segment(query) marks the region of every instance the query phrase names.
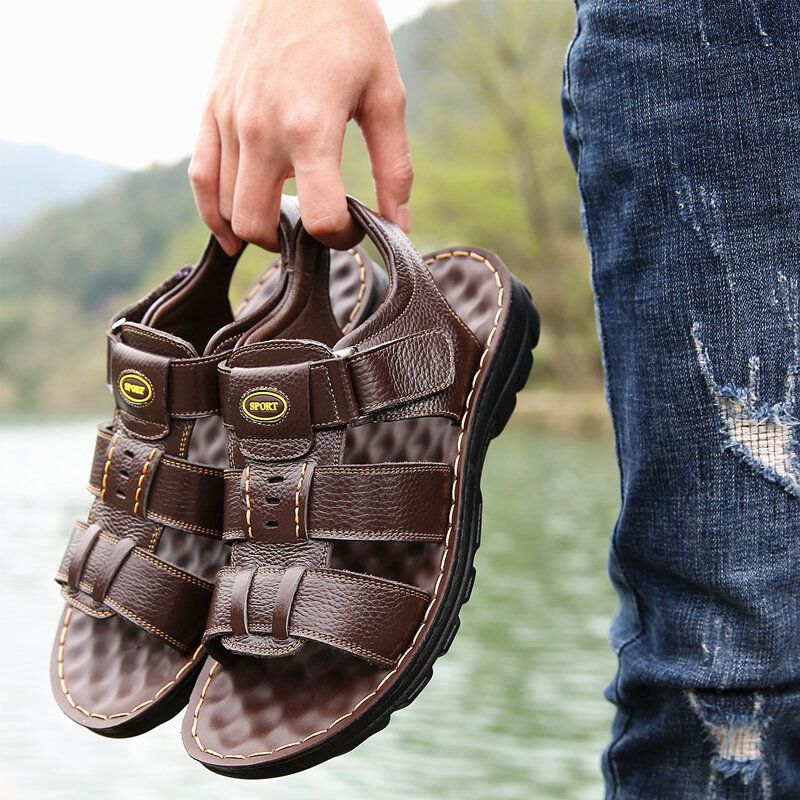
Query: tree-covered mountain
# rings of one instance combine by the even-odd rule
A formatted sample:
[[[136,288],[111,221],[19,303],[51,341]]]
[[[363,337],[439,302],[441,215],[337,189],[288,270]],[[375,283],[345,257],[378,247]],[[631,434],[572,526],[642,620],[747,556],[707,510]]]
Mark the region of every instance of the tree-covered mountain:
[[[124,170],[117,166],[73,155],[61,153],[44,146],[0,141],[0,170],[2,177],[0,184],[0,240],[7,238],[15,229],[48,208],[73,202],[105,187],[124,174]]]
[[[464,0],[431,10],[394,33],[395,48],[409,94],[408,115],[416,173],[412,210],[413,237],[421,251],[458,243],[474,244],[496,250],[530,286],[545,318],[545,333],[539,353],[538,379],[559,388],[596,388],[600,379],[586,257],[580,235],[574,177],[562,144],[559,101],[561,62],[573,25],[571,5],[563,0],[523,3],[512,0]],[[104,328],[113,312],[198,255],[207,235],[196,215],[183,163],[127,175],[105,190],[75,204],[43,214],[4,243],[0,257],[0,402],[5,408],[74,410],[92,408],[106,401],[103,387]],[[344,165],[347,190],[368,202],[374,200],[368,166],[357,131],[352,130],[346,142]],[[243,290],[269,256],[251,248],[235,278],[234,294]]]

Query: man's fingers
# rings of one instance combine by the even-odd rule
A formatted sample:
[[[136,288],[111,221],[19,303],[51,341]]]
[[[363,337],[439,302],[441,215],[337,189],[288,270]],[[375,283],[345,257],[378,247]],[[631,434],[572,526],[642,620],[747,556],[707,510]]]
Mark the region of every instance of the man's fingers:
[[[413,169],[405,122],[405,90],[398,76],[388,89],[376,90],[366,97],[358,121],[363,133],[371,162],[379,210],[384,216],[398,224],[403,230],[408,231],[410,226],[408,206],[413,180]]]
[[[233,201],[239,164],[239,142],[235,128],[229,118],[218,119],[218,127],[220,139],[219,199],[219,207],[221,216],[230,222],[233,212]]]
[[[279,251],[277,231],[279,220],[281,196],[286,170],[266,160],[263,148],[252,148],[243,143],[241,151],[232,208],[232,227],[235,234],[241,239],[258,245],[275,252]]]
[[[196,205],[202,219],[216,237],[229,256],[238,251],[240,243],[234,234],[229,223],[221,216],[219,208],[220,142],[217,125],[212,115],[206,114],[202,120],[194,152],[189,166],[188,173]]]
[[[355,245],[363,235],[350,214],[347,205],[344,186],[339,169],[339,158],[328,156],[301,163],[295,162],[294,169],[301,216],[305,229],[313,236],[328,246],[340,250],[345,250]]]

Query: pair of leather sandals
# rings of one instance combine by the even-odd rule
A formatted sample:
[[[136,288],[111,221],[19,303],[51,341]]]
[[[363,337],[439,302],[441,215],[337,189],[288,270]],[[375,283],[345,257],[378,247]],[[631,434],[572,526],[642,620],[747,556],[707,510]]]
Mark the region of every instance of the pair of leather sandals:
[[[505,425],[530,371],[540,323],[527,291],[495,254],[475,248],[454,248],[421,257],[401,230],[351,198],[350,211],[384,258],[389,278],[361,248],[331,253],[304,230],[292,198],[284,198],[280,227],[281,255],[232,313],[226,296],[237,257],[228,257],[212,239],[197,266],[184,269],[114,319],[108,335],[108,381],[117,403],[113,423],[99,427],[89,487],[94,499],[86,522],[77,522],[56,577],[66,602],[52,654],[52,685],[58,704],[71,719],[102,735],[122,737],[143,733],[186,707],[182,738],[189,754],[213,771],[237,777],[270,777],[299,771],[349,750],[386,725],[394,711],[409,704],[430,679],[435,660],[449,649],[474,580],[473,557],[479,544],[481,515],[480,475],[488,443]]]

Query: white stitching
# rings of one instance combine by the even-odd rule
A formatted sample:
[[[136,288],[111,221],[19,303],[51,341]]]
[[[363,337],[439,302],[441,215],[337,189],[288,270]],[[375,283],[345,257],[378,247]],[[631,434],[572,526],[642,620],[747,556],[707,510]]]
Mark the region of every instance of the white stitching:
[[[129,711],[107,715],[88,711],[75,702],[67,686],[64,667],[64,650],[67,631],[72,615],[72,607],[66,611],[59,639],[59,645],[57,657],[57,664],[60,687],[70,705],[88,717],[107,720],[130,716],[155,701],[168,688],[178,681],[186,670],[195,663],[204,650],[202,645],[195,650],[191,657],[177,672],[172,680],[162,686],[151,699],[139,704]]]

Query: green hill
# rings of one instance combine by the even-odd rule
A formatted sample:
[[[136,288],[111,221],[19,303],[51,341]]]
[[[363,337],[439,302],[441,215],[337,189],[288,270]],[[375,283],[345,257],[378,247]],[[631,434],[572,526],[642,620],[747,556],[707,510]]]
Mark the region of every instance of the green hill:
[[[580,236],[575,179],[561,143],[559,99],[561,62],[573,25],[571,5],[563,0],[536,2],[466,0],[432,10],[394,33],[395,48],[409,93],[409,122],[417,177],[412,202],[413,238],[422,251],[456,243],[470,243],[496,250],[532,289],[546,320],[538,371],[539,380],[558,389],[596,389],[600,378],[586,256]],[[110,188],[82,202],[44,214],[18,232],[0,249],[0,403],[5,409],[74,411],[94,409],[108,402],[103,384],[104,332],[108,318],[120,307],[198,255],[207,235],[195,212],[186,176],[186,162],[125,176]],[[348,191],[371,203],[373,196],[367,161],[356,130],[347,135],[344,169]],[[235,292],[243,290],[269,256],[250,250],[235,280]]]
[[[0,241],[10,235],[13,230],[33,218],[44,209],[73,202],[105,187],[124,174],[123,168],[78,156],[61,153],[40,145],[24,144],[2,141],[0,145],[0,170],[2,174],[0,185]]]

